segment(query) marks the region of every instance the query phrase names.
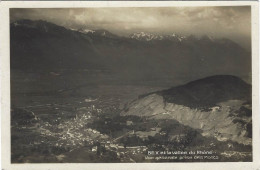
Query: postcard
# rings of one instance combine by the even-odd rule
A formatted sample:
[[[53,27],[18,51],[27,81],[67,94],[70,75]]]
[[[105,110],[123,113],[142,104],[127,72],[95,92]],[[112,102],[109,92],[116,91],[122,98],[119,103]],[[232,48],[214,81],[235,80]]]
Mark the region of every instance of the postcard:
[[[160,168],[167,169],[217,169],[225,165],[227,169],[259,169],[259,120],[258,63],[258,2],[143,2],[19,2],[1,2],[1,61],[2,99],[1,103],[2,119],[2,165],[4,170],[23,169],[154,169]]]

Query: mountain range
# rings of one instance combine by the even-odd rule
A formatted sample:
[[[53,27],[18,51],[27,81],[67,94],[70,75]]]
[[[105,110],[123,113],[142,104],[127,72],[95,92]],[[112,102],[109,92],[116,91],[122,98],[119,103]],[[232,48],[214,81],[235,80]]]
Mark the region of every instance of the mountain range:
[[[113,34],[106,30],[72,29],[67,28],[45,21],[39,20],[35,21],[29,20],[18,20],[10,24],[11,56],[11,69],[32,70],[85,69],[107,69],[123,78],[138,80],[147,79],[155,79],[161,77],[184,77],[188,80],[193,80],[212,75],[223,75],[228,74],[237,76],[246,79],[250,79],[251,67],[251,52],[249,52],[234,42],[228,39],[214,39],[207,36],[197,38],[191,35],[187,37],[175,34],[167,35],[158,35],[142,32],[132,34],[128,37],[124,37]]]

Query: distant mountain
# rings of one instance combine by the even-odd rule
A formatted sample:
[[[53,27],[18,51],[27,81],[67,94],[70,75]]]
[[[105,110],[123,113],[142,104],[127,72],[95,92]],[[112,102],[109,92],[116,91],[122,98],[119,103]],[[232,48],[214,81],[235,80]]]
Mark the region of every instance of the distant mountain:
[[[11,56],[11,69],[34,70],[75,69],[107,69],[119,75],[122,79],[137,80],[150,80],[161,79],[162,77],[181,78],[186,82],[192,80],[212,75],[220,74],[228,74],[243,77],[249,77],[251,73],[251,53],[232,41],[227,39],[213,39],[207,36],[200,38],[192,36],[183,37],[175,34],[164,36],[142,33],[134,34],[128,38],[115,35],[105,30],[90,30],[84,29],[74,30],[65,28],[45,21],[20,20],[10,24]],[[177,84],[173,82],[170,84]]]
[[[215,137],[221,141],[227,141],[229,140],[248,145],[251,145],[252,139],[252,119],[251,90],[251,86],[237,77],[225,75],[221,75],[219,76],[214,76],[190,82],[184,85],[157,92],[152,93],[140,96],[140,98],[129,103],[121,114],[124,115],[134,115],[144,117],[151,119],[172,119],[176,120],[182,124],[192,127],[192,128],[202,130],[202,135]]]
[[[24,70],[31,69],[37,70],[42,69],[57,69],[62,68],[66,69],[73,68],[81,68],[92,67],[90,68],[103,67],[99,65],[100,61],[96,58],[96,54],[92,46],[90,38],[79,32],[76,32],[54,24],[44,21],[20,20],[12,23],[10,28],[11,34],[11,68],[22,69]]]

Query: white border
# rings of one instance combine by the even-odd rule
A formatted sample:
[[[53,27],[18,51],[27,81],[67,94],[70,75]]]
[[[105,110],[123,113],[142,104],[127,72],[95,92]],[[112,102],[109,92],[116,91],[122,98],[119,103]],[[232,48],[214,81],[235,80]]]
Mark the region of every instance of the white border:
[[[59,170],[75,169],[79,170],[86,169],[108,169],[106,170],[123,169],[127,170],[134,169],[147,169],[152,170],[165,169],[180,169],[207,170],[209,169],[214,170],[225,169],[248,170],[252,169],[256,170],[260,170],[260,139],[259,131],[260,133],[259,98],[259,69],[258,71],[259,62],[258,55],[259,43],[258,27],[259,29],[258,8],[258,2],[240,1],[196,1],[198,2],[190,1],[63,1],[20,1],[2,2],[0,1],[0,36],[1,80],[2,91],[1,102],[1,114],[2,157],[2,169],[7,170],[27,170],[31,169],[44,170],[50,169]],[[253,102],[253,162],[247,163],[204,163],[133,163],[71,163],[55,164],[51,163],[39,164],[10,164],[11,155],[10,154],[10,69],[9,62],[10,50],[9,46],[10,42],[9,37],[9,8],[73,8],[96,7],[160,7],[193,6],[242,6],[245,5],[251,5],[252,21],[252,66]]]

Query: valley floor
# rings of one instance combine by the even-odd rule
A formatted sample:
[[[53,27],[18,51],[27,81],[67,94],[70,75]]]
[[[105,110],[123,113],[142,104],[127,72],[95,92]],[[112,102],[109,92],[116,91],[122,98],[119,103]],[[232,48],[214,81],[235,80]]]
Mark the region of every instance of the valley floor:
[[[148,119],[144,117],[134,116],[122,116],[120,113],[126,103],[135,99],[139,95],[163,89],[166,87],[158,87],[135,85],[119,85],[91,86],[87,85],[79,90],[74,90],[57,95],[29,93],[27,87],[23,87],[25,93],[12,93],[11,134],[11,159],[12,163],[40,163],[63,162],[74,163],[79,162],[83,163],[92,162],[217,162],[252,161],[252,147],[229,141],[221,142],[216,139],[202,136],[200,131],[183,125],[172,119]],[[19,85],[25,85],[25,83],[17,82],[12,88],[13,92],[19,91]]]

